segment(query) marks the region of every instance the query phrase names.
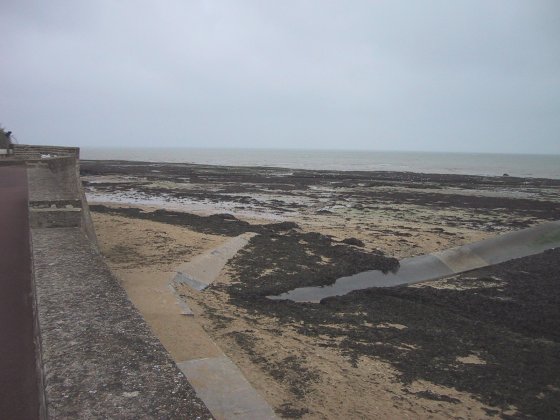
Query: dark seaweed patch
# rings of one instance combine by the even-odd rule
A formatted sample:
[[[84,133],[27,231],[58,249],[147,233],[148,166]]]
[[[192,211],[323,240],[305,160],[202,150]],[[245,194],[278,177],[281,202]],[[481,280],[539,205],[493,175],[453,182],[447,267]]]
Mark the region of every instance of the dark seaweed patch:
[[[556,418],[560,416],[560,296],[560,249],[472,272],[447,281],[450,285],[489,284],[465,290],[402,287],[356,291],[345,296],[325,299],[319,304],[297,304],[289,301],[271,302],[259,296],[258,277],[243,269],[250,262],[238,260],[249,256],[240,256],[236,263],[245,281],[227,288],[233,303],[261,316],[275,317],[283,325],[307,336],[330,337],[320,345],[338,348],[357,366],[361,357],[381,358],[398,370],[400,380],[405,384],[423,380],[470,393],[485,403],[505,410],[511,405],[516,406],[523,417]],[[462,362],[462,358],[475,354],[482,360],[482,364]]]

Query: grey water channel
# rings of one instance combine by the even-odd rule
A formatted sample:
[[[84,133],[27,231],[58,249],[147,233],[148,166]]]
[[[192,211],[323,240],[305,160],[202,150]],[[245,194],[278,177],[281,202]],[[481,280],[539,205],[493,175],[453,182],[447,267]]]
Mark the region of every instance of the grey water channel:
[[[318,303],[322,299],[327,297],[344,295],[352,291],[376,287],[386,287],[401,286],[438,279],[483,267],[493,265],[510,260],[540,253],[560,246],[560,221],[555,221],[542,224],[529,228],[504,234],[484,240],[432,254],[403,259],[395,272],[384,273],[378,270],[365,271],[354,275],[340,278],[333,284],[328,286],[309,287],[297,288],[277,296],[266,296],[273,300],[291,300],[295,302],[305,302]]]

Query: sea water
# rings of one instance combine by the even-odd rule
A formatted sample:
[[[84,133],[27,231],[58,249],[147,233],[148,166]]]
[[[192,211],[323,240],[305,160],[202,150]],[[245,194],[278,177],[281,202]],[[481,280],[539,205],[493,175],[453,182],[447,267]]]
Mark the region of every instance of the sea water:
[[[156,162],[176,162],[215,165],[240,166],[259,166],[319,170],[358,171],[392,171],[426,173],[501,176],[505,174],[513,176],[560,179],[560,155],[497,154],[479,153],[412,152],[374,151],[253,149],[187,148],[91,148],[83,147],[81,153],[81,159],[118,160],[126,160]]]

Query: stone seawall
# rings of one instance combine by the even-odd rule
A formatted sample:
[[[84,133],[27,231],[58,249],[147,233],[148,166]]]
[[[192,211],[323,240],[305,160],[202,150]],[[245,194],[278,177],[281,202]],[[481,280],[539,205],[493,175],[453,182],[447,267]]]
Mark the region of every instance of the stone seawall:
[[[18,145],[20,162],[23,155],[32,157],[25,160],[28,185],[29,221],[31,236],[32,294],[36,305],[33,310],[36,358],[38,366],[41,407],[36,418],[72,419],[77,418],[164,418],[168,419],[213,418],[207,408],[128,298],[124,290],[108,268],[98,250],[95,232],[79,176],[78,148],[37,147]],[[54,150],[73,150],[72,154],[53,158]]]

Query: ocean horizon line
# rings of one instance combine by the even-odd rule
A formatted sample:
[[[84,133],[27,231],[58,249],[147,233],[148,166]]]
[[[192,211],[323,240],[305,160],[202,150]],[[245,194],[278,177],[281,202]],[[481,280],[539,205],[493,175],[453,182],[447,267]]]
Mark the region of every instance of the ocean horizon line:
[[[421,150],[406,150],[384,149],[366,149],[326,148],[297,148],[275,147],[251,147],[205,146],[115,146],[80,146],[80,150],[173,150],[199,150],[218,151],[222,150],[241,151],[276,151],[299,152],[346,152],[353,153],[357,152],[380,153],[428,154],[476,155],[535,156],[556,156],[560,157],[560,152],[556,153],[520,152],[509,151],[505,152],[499,151],[471,151]]]
[[[198,164],[224,166],[269,167],[292,169],[347,171],[381,171],[491,176],[501,176],[505,175],[521,177],[560,179],[560,155],[518,154],[486,154],[434,152],[345,151],[337,150],[277,149],[175,148],[140,148],[82,148],[81,158],[95,160],[119,160]]]

